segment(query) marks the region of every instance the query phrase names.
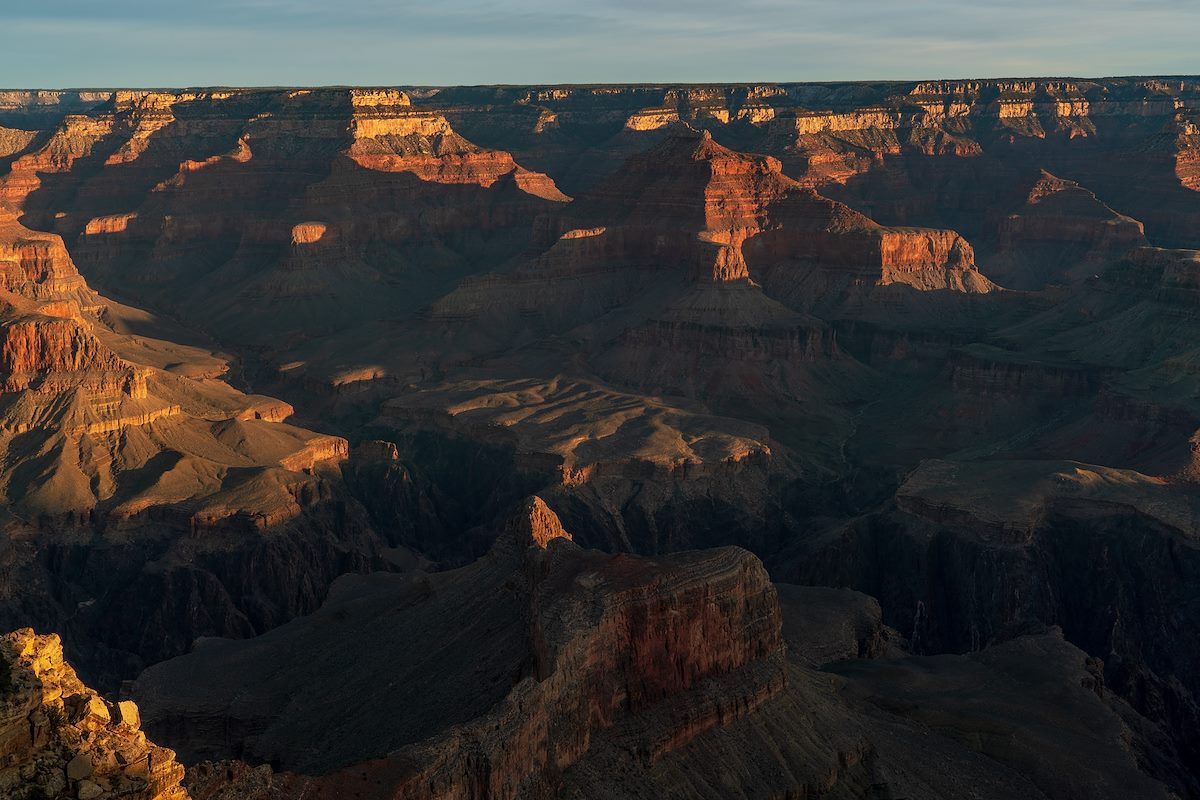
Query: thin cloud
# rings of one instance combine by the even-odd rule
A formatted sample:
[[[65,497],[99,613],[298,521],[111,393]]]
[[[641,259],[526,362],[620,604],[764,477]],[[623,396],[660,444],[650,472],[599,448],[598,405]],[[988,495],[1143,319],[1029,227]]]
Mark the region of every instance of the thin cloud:
[[[438,4],[361,0],[336,4],[314,0],[214,0],[203,2],[135,0],[32,2],[6,3],[6,46],[0,53],[0,72],[9,86],[240,85],[357,83],[404,84],[896,79],[1025,74],[1091,75],[1177,73],[1193,69],[1194,32],[1200,29],[1200,5],[1188,0],[1009,0],[1003,3],[960,0],[836,0],[745,0],[593,0],[445,0]]]

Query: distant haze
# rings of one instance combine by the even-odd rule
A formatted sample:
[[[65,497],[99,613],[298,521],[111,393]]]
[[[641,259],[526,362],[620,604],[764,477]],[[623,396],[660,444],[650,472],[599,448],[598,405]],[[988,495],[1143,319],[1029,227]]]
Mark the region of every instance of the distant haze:
[[[1179,74],[1200,71],[1194,42],[1200,29],[1200,4],[1194,0],[787,0],[444,0],[422,3],[379,0],[10,0],[3,5],[4,45],[0,52],[0,83],[9,88],[109,86],[701,82],[902,79],[999,76]]]

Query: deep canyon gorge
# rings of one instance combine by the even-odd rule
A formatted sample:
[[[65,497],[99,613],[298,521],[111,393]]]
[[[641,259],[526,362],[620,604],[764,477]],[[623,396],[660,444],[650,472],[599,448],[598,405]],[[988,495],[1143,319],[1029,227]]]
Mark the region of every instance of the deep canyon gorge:
[[[16,799],[245,800],[564,798],[1200,798],[1200,77],[770,84],[0,91],[0,634],[0,795]]]

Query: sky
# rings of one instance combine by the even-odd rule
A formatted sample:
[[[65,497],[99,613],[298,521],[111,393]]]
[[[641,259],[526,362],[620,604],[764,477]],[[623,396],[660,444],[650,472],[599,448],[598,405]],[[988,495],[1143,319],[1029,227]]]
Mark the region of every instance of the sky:
[[[0,87],[17,88],[321,85],[406,85],[873,80],[1032,76],[1102,76],[1200,73],[1200,0],[679,0],[426,0],[414,3],[385,0],[0,0]]]

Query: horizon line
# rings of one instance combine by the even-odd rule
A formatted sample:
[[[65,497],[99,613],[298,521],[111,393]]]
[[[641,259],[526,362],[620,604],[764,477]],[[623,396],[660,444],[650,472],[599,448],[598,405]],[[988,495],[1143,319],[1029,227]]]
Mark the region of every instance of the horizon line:
[[[1161,79],[1200,79],[1200,73],[1147,73],[1115,75],[1036,75],[1032,74],[987,76],[810,80],[636,81],[591,81],[558,83],[542,82],[448,83],[378,83],[262,84],[184,84],[153,86],[117,85],[83,86],[14,86],[0,88],[0,92],[85,92],[132,91],[231,90],[344,89],[391,89],[518,88],[535,86],[553,88],[629,87],[707,86],[806,85],[898,84],[943,82],[956,83],[975,81],[1050,80],[1099,81]]]

